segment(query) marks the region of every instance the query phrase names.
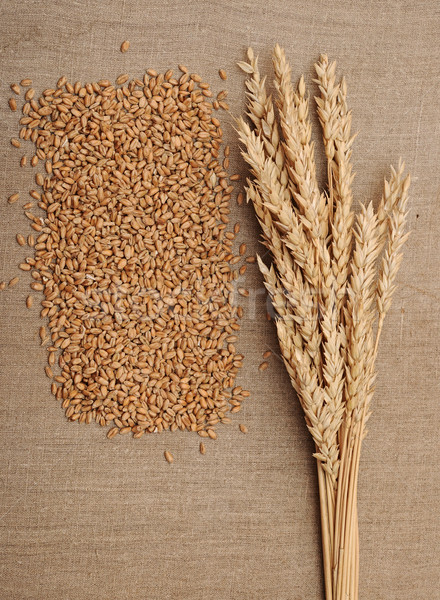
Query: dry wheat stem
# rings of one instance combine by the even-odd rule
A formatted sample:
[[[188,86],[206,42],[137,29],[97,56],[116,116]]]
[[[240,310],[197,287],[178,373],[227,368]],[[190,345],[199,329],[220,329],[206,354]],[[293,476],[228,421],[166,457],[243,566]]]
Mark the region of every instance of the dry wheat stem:
[[[251,175],[247,182],[247,196],[252,202],[263,233],[263,243],[271,252],[273,264],[268,267],[258,256],[258,263],[277,314],[276,326],[283,360],[304,412],[306,424],[315,442],[320,500],[326,600],[358,600],[359,546],[357,512],[357,483],[362,442],[365,437],[376,375],[375,366],[378,344],[385,316],[390,308],[406,235],[409,176],[405,177],[403,163],[385,181],[383,195],[376,213],[371,203],[361,206],[355,219],[352,207],[352,154],[351,113],[347,105],[346,79],[336,82],[336,64],[322,54],[315,66],[319,95],[316,100],[327,160],[328,190],[321,193],[318,187],[306,88],[302,76],[296,88],[292,83],[291,70],[283,50],[277,45],[272,53],[277,95],[275,104],[266,90],[266,80],[259,72],[258,59],[250,48],[247,61],[238,64],[247,74],[247,114],[250,124],[243,119],[237,120],[237,130]]]

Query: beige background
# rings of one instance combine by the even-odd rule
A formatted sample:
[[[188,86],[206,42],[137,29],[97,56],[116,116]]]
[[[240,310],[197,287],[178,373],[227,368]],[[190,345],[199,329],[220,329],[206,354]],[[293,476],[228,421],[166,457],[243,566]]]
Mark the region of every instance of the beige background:
[[[52,86],[60,75],[83,82],[115,77],[121,73],[140,76],[148,66],[163,70],[182,62],[211,82],[216,92],[223,87],[216,70],[227,69],[230,106],[236,116],[243,111],[244,77],[235,66],[250,43],[261,56],[262,69],[271,77],[270,49],[276,41],[285,46],[296,76],[303,71],[314,95],[312,65],[322,51],[337,59],[347,78],[355,129],[361,131],[354,150],[356,198],[377,200],[389,163],[403,156],[413,176],[410,223],[413,232],[407,247],[396,297],[383,334],[374,411],[362,458],[360,484],[361,600],[439,600],[440,477],[437,456],[439,451],[440,227],[440,75],[440,8],[437,1],[300,1],[236,0],[228,2],[113,0],[1,1],[0,50],[1,162],[0,279],[10,280],[27,251],[14,242],[16,232],[28,233],[28,223],[18,204],[10,206],[4,200],[18,189],[24,199],[31,186],[31,169],[17,167],[21,152],[9,146],[9,138],[17,133],[17,117],[8,111],[9,83],[31,76],[38,91]],[[0,294],[0,403],[1,409],[0,594],[1,600],[206,600],[322,600],[317,494],[311,442],[281,363],[275,356],[264,375],[256,370],[264,350],[277,347],[273,326],[264,320],[264,300],[249,305],[239,343],[247,359],[238,381],[253,394],[231,426],[222,428],[217,443],[210,443],[205,458],[198,454],[199,438],[191,433],[107,440],[102,429],[67,423],[43,373],[45,354],[38,344],[39,310],[23,308],[29,281],[23,273],[18,287]],[[234,208],[234,218],[243,222],[242,239],[255,252],[259,234],[250,207]],[[225,139],[232,144],[232,171],[244,171],[230,117],[223,115]],[[250,267],[245,284],[254,291],[262,287],[256,268]],[[176,456],[172,467],[162,459],[166,447]],[[123,39],[131,40],[131,50],[123,55],[118,50]],[[249,425],[247,437],[237,430],[239,421]]]

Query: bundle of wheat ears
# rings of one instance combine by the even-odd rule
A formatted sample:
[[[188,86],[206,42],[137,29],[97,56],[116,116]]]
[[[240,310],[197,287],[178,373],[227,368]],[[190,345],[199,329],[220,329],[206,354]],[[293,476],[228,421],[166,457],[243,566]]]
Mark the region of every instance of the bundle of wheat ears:
[[[410,179],[403,175],[404,167],[392,168],[389,181],[385,180],[383,195],[375,212],[372,204],[361,205],[355,216],[352,206],[352,155],[351,113],[347,107],[347,87],[344,79],[338,82],[335,76],[336,64],[323,55],[315,66],[319,91],[316,101],[327,159],[328,189],[322,193],[318,188],[307,96],[303,76],[295,88],[291,80],[291,71],[283,50],[277,45],[273,52],[276,101],[266,92],[266,79],[260,76],[257,58],[249,48],[247,61],[238,64],[247,74],[247,120],[240,118],[237,127],[251,175],[247,182],[247,191],[262,229],[264,244],[271,252],[273,262],[269,267],[259,258],[259,266],[277,314],[276,324],[281,352],[294,389],[304,411],[306,423],[315,443],[319,486],[326,600],[354,600],[358,598],[359,546],[357,511],[357,485],[361,445],[365,435],[376,376],[375,365],[378,344],[385,316],[390,307],[405,240],[406,209]]]

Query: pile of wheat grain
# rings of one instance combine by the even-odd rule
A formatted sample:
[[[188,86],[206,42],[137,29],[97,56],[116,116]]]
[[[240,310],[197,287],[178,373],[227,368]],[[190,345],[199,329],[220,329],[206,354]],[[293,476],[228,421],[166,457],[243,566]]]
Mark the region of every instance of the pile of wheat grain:
[[[291,80],[291,71],[283,50],[276,45],[273,56],[277,97],[275,106],[258,69],[258,62],[251,49],[248,54],[249,62],[238,63],[249,76],[247,82],[249,123],[242,119],[238,121],[239,134],[244,146],[243,156],[252,169],[247,192],[262,228],[265,244],[272,252],[273,264],[269,267],[258,261],[277,314],[277,329],[281,352],[293,386],[304,410],[307,426],[315,442],[320,495],[326,600],[355,600],[358,596],[358,541],[356,493],[361,444],[365,434],[374,387],[377,349],[385,315],[389,309],[402,256],[409,178],[403,176],[403,165],[391,170],[391,181],[385,181],[383,196],[376,213],[371,204],[361,206],[356,218],[352,209],[351,114],[347,107],[347,87],[344,79],[336,81],[335,66],[324,54],[315,66],[319,95],[316,99],[327,159],[328,189],[322,193],[318,188],[307,96],[303,77],[295,88]]]
[[[42,316],[48,318],[48,326],[40,328],[40,335],[49,353],[47,375],[53,379],[52,392],[61,402],[68,420],[111,426],[107,437],[131,432],[137,438],[149,432],[188,430],[216,439],[215,425],[230,422],[227,412],[236,413],[249,393],[233,384],[244,357],[235,348],[242,309],[236,306],[234,295],[238,271],[232,267],[242,258],[231,250],[236,234],[227,230],[230,199],[233,189],[227,174],[229,148],[221,162],[222,130],[212,108],[226,107],[224,91],[213,102],[209,85],[183,67],[177,79],[171,70],[162,75],[150,69],[140,81],[121,74],[115,87],[108,79],[84,85],[61,78],[54,89],[46,89],[37,100],[33,87],[26,90],[19,138],[35,143],[31,166],[43,161],[46,173],[35,175],[36,184],[43,189],[30,192],[44,213],[33,214],[28,203],[26,213],[39,237],[31,241],[36,253],[20,266],[32,274],[32,289],[44,293]],[[15,98],[8,103],[14,111],[18,106]],[[18,96],[21,88],[14,83],[11,88]],[[17,236],[18,244],[25,245],[25,236]],[[20,147],[22,141],[13,139],[13,146]],[[16,193],[9,202],[18,201]]]

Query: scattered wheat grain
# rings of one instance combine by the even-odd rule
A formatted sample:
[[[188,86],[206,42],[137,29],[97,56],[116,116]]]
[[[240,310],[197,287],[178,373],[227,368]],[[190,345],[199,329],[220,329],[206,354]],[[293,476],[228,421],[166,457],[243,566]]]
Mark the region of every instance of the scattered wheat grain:
[[[110,439],[111,439],[116,436],[119,432],[119,428],[117,427],[113,427],[107,431],[107,438]],[[67,417],[67,414],[66,415]]]
[[[121,85],[127,82],[129,78],[129,75],[127,74],[122,74],[117,77],[116,82],[117,85]]]
[[[41,339],[58,353],[61,373],[53,378],[68,419],[85,423],[111,424],[123,433],[131,431],[136,438],[146,433],[182,430],[195,431],[202,437],[209,436],[215,424],[229,422],[225,415],[231,407],[226,389],[232,385],[243,359],[225,339],[240,328],[236,320],[242,312],[232,306],[232,283],[239,273],[230,268],[240,259],[231,252],[233,237],[227,232],[230,196],[233,190],[219,161],[222,134],[220,123],[212,114],[209,86],[197,75],[184,73],[178,82],[170,69],[163,75],[150,69],[143,80],[125,81],[122,88],[114,88],[107,79],[84,87],[59,80],[66,90],[46,89],[38,100],[33,98],[26,103],[19,138],[33,141],[37,150],[30,164],[43,160],[48,177],[37,174],[34,181],[44,189],[28,192],[46,214],[44,220],[25,210],[39,236],[33,242],[36,257],[25,263],[32,271],[31,289],[45,292],[41,317],[49,319],[50,334]],[[114,165],[111,157],[121,154],[124,162]],[[78,133],[75,138],[67,134],[74,122]],[[142,179],[132,179],[133,171],[142,172]],[[96,120],[103,123],[101,134],[96,130]],[[91,100],[93,112],[86,105]]]

